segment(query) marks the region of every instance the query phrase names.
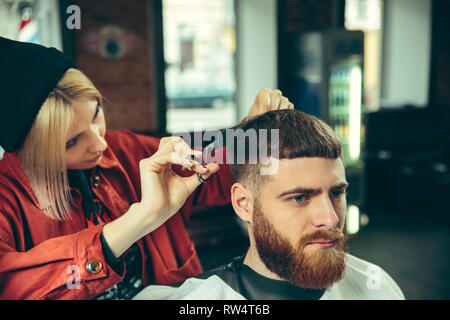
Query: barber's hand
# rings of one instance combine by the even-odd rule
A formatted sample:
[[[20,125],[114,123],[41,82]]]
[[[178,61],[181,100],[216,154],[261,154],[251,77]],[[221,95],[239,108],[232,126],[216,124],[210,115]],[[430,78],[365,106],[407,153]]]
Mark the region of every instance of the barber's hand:
[[[277,89],[273,90],[268,88],[263,88],[265,89],[260,90],[257,95],[255,99],[254,103],[249,112],[246,120],[251,118],[262,114],[268,111],[286,109],[293,109],[294,105],[285,97],[283,96],[281,91]]]
[[[188,146],[186,142],[179,137],[165,137],[160,140],[160,144],[156,153],[152,156],[146,159],[140,160],[140,169],[142,193],[141,207],[149,208],[154,220],[155,218],[159,225],[164,222],[180,209],[190,194],[201,184],[196,173],[202,174],[202,179],[208,179],[211,175],[219,170],[219,165],[214,163],[207,164],[206,168],[196,161],[187,159],[192,155],[200,159],[202,154],[200,151],[195,151]],[[182,177],[173,171],[172,164],[177,164],[196,172],[188,177]]]

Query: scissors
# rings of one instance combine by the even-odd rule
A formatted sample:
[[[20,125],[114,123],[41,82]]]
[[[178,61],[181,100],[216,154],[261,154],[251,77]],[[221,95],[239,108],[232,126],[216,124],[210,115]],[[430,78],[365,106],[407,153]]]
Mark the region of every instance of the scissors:
[[[221,129],[223,130],[218,130],[218,134],[215,135],[215,137],[214,141],[208,143],[202,150],[201,165],[205,166],[206,164],[210,163],[210,159],[212,152],[216,149],[221,147],[225,147],[226,143],[226,129]],[[209,179],[204,179],[200,173],[197,173],[198,180],[202,183],[203,183]],[[190,161],[192,159],[198,162],[200,162],[198,158],[194,155],[190,155],[188,157]],[[185,170],[184,166],[181,170]],[[217,137],[219,136],[220,138]]]

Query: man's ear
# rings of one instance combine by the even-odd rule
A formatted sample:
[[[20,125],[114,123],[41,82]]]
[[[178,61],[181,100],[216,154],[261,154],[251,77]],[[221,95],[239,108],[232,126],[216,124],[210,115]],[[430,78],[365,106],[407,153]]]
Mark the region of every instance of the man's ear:
[[[254,199],[252,194],[249,189],[240,183],[234,183],[231,188],[231,202],[234,209],[236,213],[244,222],[251,223],[253,215],[253,209]]]

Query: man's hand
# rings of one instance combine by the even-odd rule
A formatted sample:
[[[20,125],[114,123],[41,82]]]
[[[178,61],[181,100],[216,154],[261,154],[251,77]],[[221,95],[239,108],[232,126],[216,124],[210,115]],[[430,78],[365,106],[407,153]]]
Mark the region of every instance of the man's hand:
[[[249,119],[262,114],[268,111],[286,109],[293,109],[294,105],[285,97],[283,96],[281,91],[277,89],[273,90],[268,88],[265,88],[259,91],[251,108],[246,119],[245,120]]]

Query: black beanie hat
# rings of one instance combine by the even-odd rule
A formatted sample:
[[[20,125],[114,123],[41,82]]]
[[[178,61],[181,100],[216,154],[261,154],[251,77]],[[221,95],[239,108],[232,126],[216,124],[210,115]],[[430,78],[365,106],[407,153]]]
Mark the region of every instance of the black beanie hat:
[[[76,68],[75,62],[55,48],[49,48],[35,44],[15,41],[0,37],[0,145],[7,152],[13,152],[21,147],[43,103],[65,73],[70,68]]]

